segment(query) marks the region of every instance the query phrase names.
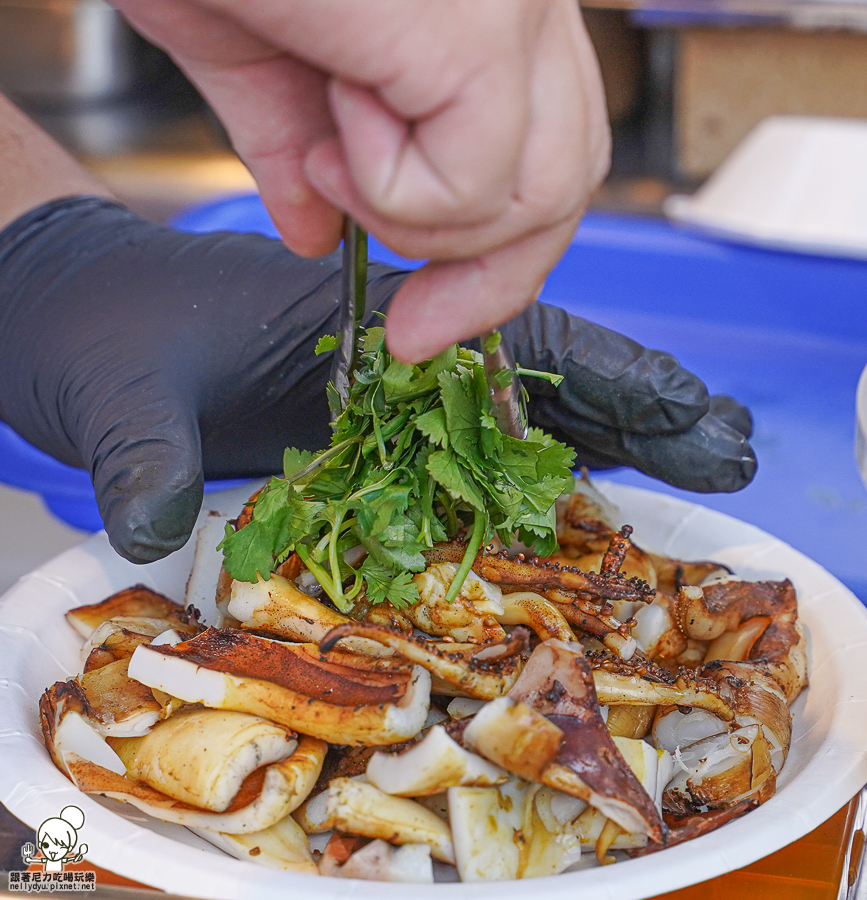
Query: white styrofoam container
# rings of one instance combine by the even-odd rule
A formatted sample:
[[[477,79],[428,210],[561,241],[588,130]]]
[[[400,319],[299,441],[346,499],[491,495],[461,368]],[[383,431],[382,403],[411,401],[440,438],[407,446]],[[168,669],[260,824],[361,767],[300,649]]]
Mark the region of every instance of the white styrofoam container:
[[[867,259],[867,120],[797,116],[773,116],[758,124],[694,196],[673,195],[665,203],[665,214],[678,223],[743,243],[816,254]]]

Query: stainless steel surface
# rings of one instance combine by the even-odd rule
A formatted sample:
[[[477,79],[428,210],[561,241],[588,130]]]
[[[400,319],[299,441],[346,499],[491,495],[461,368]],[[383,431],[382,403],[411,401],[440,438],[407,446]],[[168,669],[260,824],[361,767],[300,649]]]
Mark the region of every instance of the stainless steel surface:
[[[50,103],[92,101],[112,99],[127,93],[141,76],[143,58],[154,51],[146,46],[115,10],[102,0],[0,0],[0,89],[23,100]]]
[[[844,862],[841,882],[838,894],[838,900],[867,900],[867,845],[867,786],[860,793],[856,810],[852,833]]]
[[[332,370],[332,380],[340,398],[341,406],[345,409],[348,399],[351,373],[355,363],[358,329],[365,316],[367,271],[367,235],[354,220],[347,216],[344,229],[343,250],[343,272],[338,343]]]
[[[519,439],[526,439],[528,431],[528,417],[523,388],[515,368],[514,358],[510,349],[501,338],[498,332],[487,332],[480,336],[485,372],[492,399],[494,416],[501,431]],[[503,372],[511,372],[511,377],[506,385],[501,385],[499,379]],[[497,347],[488,349],[495,341]]]

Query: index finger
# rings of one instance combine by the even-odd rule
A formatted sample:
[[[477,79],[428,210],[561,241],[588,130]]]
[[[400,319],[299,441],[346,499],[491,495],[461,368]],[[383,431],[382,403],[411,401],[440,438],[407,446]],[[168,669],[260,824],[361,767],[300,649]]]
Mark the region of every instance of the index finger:
[[[407,362],[417,362],[434,355],[453,343],[476,336],[505,322],[535,301],[548,274],[568,246],[580,219],[578,215],[489,253],[472,259],[429,263],[409,276],[391,302],[386,328],[388,348],[397,358]]]

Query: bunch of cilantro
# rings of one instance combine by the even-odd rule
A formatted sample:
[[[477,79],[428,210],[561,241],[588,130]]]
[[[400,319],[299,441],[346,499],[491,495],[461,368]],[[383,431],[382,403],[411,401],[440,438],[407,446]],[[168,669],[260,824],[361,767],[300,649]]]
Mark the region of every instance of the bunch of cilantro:
[[[507,546],[517,537],[541,556],[557,550],[554,500],[572,485],[573,451],[536,428],[524,441],[502,433],[494,420],[481,354],[455,345],[418,366],[395,360],[384,348],[384,328],[372,327],[361,338],[347,404],[342,410],[332,384],[328,386],[329,403],[335,416],[331,447],[316,454],[288,448],[284,456],[284,478],[273,478],[257,496],[249,524],[237,532],[228,524],[222,544],[225,568],[234,579],[252,582],[265,578],[295,551],[339,610],[348,614],[363,590],[369,603],[388,601],[399,609],[420,599],[412,576],[426,567],[423,552],[437,542],[460,538],[468,541],[466,552],[446,599],[455,598],[479,549],[496,535]],[[360,544],[367,553],[358,569],[348,565],[343,554]],[[334,338],[322,338],[316,353],[334,349]],[[556,376],[519,369],[520,373],[558,380]]]

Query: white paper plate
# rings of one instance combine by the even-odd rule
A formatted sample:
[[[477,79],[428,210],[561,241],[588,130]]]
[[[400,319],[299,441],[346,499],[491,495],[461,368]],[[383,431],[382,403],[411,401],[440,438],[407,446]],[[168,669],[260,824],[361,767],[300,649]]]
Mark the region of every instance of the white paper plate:
[[[751,814],[695,841],[641,859],[550,878],[498,883],[497,897],[572,900],[575,896],[635,900],[700,882],[748,864],[796,840],[826,820],[860,790],[867,778],[867,612],[850,592],[815,563],[757,528],[695,505],[639,489],[602,483],[601,487],[620,508],[640,545],[681,558],[711,558],[725,563],[747,578],[791,578],[798,590],[801,614],[810,638],[811,687],[795,704],[794,737],[776,796]],[[80,839],[89,845],[88,860],[125,876],[176,893],[222,900],[283,900],[288,895],[322,898],[405,899],[408,886],[291,875],[227,857],[183,828],[158,823],[118,804],[81,795],[52,764],[42,744],[36,701],[46,686],[77,671],[80,641],[62,617],[68,608],[100,600],[138,581],[181,601],[194,549],[188,547],[168,559],[140,568],[118,558],[100,533],[20,580],[0,602],[0,802],[33,828],[71,803],[87,814]],[[411,887],[414,900],[490,897],[489,884],[441,884]],[[209,498],[222,512],[235,513],[244,498],[235,493]]]

